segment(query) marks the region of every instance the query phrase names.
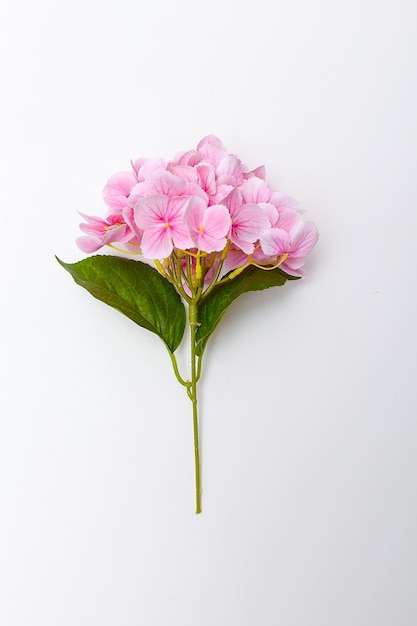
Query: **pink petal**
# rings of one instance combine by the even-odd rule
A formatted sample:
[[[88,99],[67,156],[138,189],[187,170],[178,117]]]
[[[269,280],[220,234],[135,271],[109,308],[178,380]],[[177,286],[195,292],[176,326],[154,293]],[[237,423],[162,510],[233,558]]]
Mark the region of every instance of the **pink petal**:
[[[209,135],[199,142],[197,149],[213,166],[217,168],[217,167],[225,156],[227,155],[227,151],[222,143],[218,138],[213,135]]]
[[[189,228],[191,232],[197,232],[202,224],[204,212],[207,206],[205,202],[199,196],[195,196],[190,199],[186,212],[185,210],[184,221]]]
[[[194,150],[190,150],[182,154],[177,159],[177,164],[180,165],[187,165],[192,166],[192,167],[196,165],[201,161],[202,157],[202,156],[198,151]]]
[[[169,200],[167,196],[159,195],[155,195],[142,198],[138,200],[135,206],[134,211],[135,222],[140,229],[146,229],[155,227],[166,222],[166,212]]]
[[[169,257],[173,249],[172,239],[171,235],[170,228],[163,225],[159,227],[151,228],[144,231],[141,244],[142,254],[149,259],[161,259]]]
[[[193,243],[187,226],[184,222],[185,211],[190,202],[189,197],[175,197],[169,199],[166,212],[166,223],[169,223],[172,237],[175,246],[182,249],[186,249],[192,247]]]
[[[216,188],[215,171],[212,165],[206,163],[202,163],[197,165],[196,170],[197,170],[198,182],[199,186],[209,195],[214,195],[216,192]]]
[[[190,166],[186,165],[175,165],[171,166],[168,166],[170,172],[176,176],[187,182],[196,183],[198,182],[196,169]]]
[[[217,185],[216,193],[214,195],[210,195],[210,203],[214,205],[214,204],[218,204],[222,202],[233,189],[234,187],[231,185],[223,184],[219,184],[221,185]]]
[[[224,145],[218,137],[217,137],[213,134],[209,134],[200,141],[197,147],[197,150],[200,151],[202,150],[200,149],[208,145],[214,146],[226,152],[226,149]]]
[[[172,173],[162,169],[158,169],[151,174],[146,180],[136,185],[132,192],[133,193],[139,196],[156,195],[177,196],[183,193],[186,185],[185,181],[174,175]]]
[[[204,213],[202,226],[213,238],[222,238],[226,237],[230,227],[231,220],[230,215],[227,209],[224,205],[214,205],[207,208]]]
[[[251,174],[256,177],[261,179],[264,180],[266,179],[266,169],[264,165],[260,166],[258,166],[258,167],[250,171],[249,174]]]
[[[120,209],[127,205],[127,198],[137,181],[133,172],[118,172],[109,179],[103,190],[104,200],[109,207],[115,209]]]
[[[287,232],[278,228],[272,228],[263,233],[260,239],[260,242],[262,250],[268,257],[277,257],[290,252],[290,237]]]
[[[107,245],[114,242],[123,242],[125,237],[130,240],[132,234],[127,228],[126,224],[122,224],[108,229],[102,239],[102,244]]]
[[[278,221],[273,225],[288,232],[290,232],[298,225],[302,223],[302,219],[298,211],[292,210],[285,210],[279,214]]]
[[[215,251],[219,252],[223,250],[225,246],[227,241],[226,237],[220,238],[214,237],[207,233],[203,232],[198,234],[195,240],[196,245],[199,250],[209,253]]]
[[[183,223],[184,212],[190,201],[190,198],[183,196],[173,197],[168,199],[167,207],[165,214],[165,221],[170,222],[177,221]]]
[[[228,208],[232,221],[236,213],[243,204],[243,200],[242,195],[239,189],[235,188],[225,197],[222,203]]]
[[[254,244],[261,236],[264,231],[270,228],[270,222],[267,213],[260,208],[257,204],[244,204],[235,212],[232,218],[231,240],[246,253],[249,254],[253,252]]]
[[[243,183],[240,187],[245,203],[253,203],[257,204],[263,202],[268,202],[271,194],[269,186],[263,180],[256,177],[251,177],[243,182]]]
[[[166,170],[166,161],[161,158],[154,158],[152,159],[145,159],[143,164],[141,166],[138,171],[138,179],[143,180],[147,179],[150,176],[156,171],[161,170]]]
[[[84,252],[88,254],[95,252],[101,248],[103,244],[100,238],[92,236],[81,236],[76,239],[76,243],[79,248]]]
[[[275,206],[272,204],[268,202],[261,202],[257,204],[259,205],[257,206],[261,207],[264,212],[267,216],[269,220],[270,224],[270,226],[274,227],[278,225],[277,224],[279,217],[279,213]]]
[[[228,232],[230,224],[230,216],[226,207],[222,205],[214,206],[206,208],[203,200],[198,197],[192,197],[185,214],[185,222],[188,226],[193,243],[198,249],[207,252],[222,251],[226,243],[226,236]]]
[[[148,159],[141,157],[132,162],[132,169],[133,169],[137,179],[137,183],[144,179],[143,178],[139,176],[139,172],[142,166],[146,163]]]
[[[227,184],[240,185],[244,181],[242,169],[241,162],[235,155],[226,155],[222,160],[219,165],[216,171],[218,178],[221,179],[222,177],[227,175],[232,181],[230,184],[228,180],[221,181]]]
[[[291,244],[292,248],[291,253],[291,257],[295,256],[300,257],[307,257],[317,242],[319,235],[317,228],[312,222],[304,222],[291,231]]]
[[[290,210],[298,210],[298,205],[296,201],[292,198],[278,191],[272,191],[269,202],[271,202],[279,211]]]
[[[138,238],[139,244],[142,236],[142,231],[137,225],[135,219],[135,214],[134,209],[130,207],[126,207],[123,211],[122,216],[126,223],[129,227],[133,235]]]

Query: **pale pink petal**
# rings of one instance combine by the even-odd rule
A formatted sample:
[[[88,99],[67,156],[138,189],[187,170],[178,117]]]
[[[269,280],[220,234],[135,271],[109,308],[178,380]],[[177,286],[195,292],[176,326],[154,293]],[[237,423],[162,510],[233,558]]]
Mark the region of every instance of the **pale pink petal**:
[[[204,203],[200,198],[196,197],[191,199],[185,214],[185,222],[188,226],[193,243],[199,250],[207,252],[222,251],[226,243],[226,236],[228,232],[230,224],[230,216],[226,207],[221,205],[205,208]]]
[[[271,194],[270,189],[266,182],[259,178],[255,177],[251,177],[244,181],[240,188],[243,198],[246,203],[253,203],[257,204],[263,202],[268,202]]]
[[[310,222],[304,222],[294,228],[290,235],[291,239],[291,246],[292,248],[290,256],[304,257],[308,256],[315,245],[319,237],[318,231],[315,225]]]
[[[217,186],[216,192],[214,195],[210,195],[210,204],[218,204],[222,202],[226,197],[233,189],[233,185],[221,184]]]
[[[236,185],[236,181],[234,177],[230,174],[224,174],[217,178],[217,185],[227,185],[233,187],[237,186]]]
[[[138,172],[138,179],[145,180],[150,176],[156,171],[161,170],[166,170],[166,162],[164,159],[157,157],[159,158],[146,159],[139,169]]]
[[[169,199],[169,200],[166,212],[166,223],[168,223],[170,228],[172,238],[175,246],[181,249],[186,249],[192,247],[193,243],[189,230],[184,221],[185,211],[190,201],[189,197],[174,197]]]
[[[290,232],[298,225],[302,223],[302,219],[298,211],[292,210],[285,210],[281,212],[280,211],[278,219],[273,225],[288,232]]]
[[[169,257],[173,249],[173,246],[170,228],[162,226],[148,229],[144,231],[141,244],[142,254],[149,259],[161,259]]]
[[[80,222],[79,227],[81,231],[87,234],[101,237],[101,236],[105,230],[106,223],[103,219],[99,222],[95,222],[89,221],[91,222],[86,224]]]
[[[137,179],[137,183],[144,179],[143,178],[142,176],[139,176],[139,172],[142,167],[147,161],[148,159],[141,157],[131,162],[133,170]]]
[[[278,191],[272,191],[269,202],[271,202],[279,211],[290,210],[299,210],[297,202],[292,198]]]
[[[117,195],[121,195],[128,196],[132,188],[136,183],[136,177],[132,172],[128,172],[122,171],[115,174],[109,179],[104,189],[104,194],[105,196],[109,194]]]
[[[289,263],[289,259],[285,259],[287,260],[280,265],[280,266],[283,271],[290,275],[300,277],[304,276],[304,271],[298,267],[297,269],[292,267]],[[302,264],[304,264],[305,260],[304,258]]]
[[[216,186],[215,171],[212,165],[208,163],[199,163],[196,168],[198,179],[198,183],[201,188],[210,196],[216,194]]]
[[[81,236],[76,239],[76,243],[79,248],[85,253],[89,254],[95,252],[101,248],[103,244],[100,238],[93,236]]]
[[[111,177],[104,188],[103,191],[104,200],[109,207],[113,209],[121,209],[127,205],[127,199],[132,189],[137,182],[135,174],[132,172],[118,172]]]
[[[78,211],[78,214],[82,216],[88,223],[93,224],[98,224],[102,225],[106,221],[101,217],[95,216],[91,216]],[[81,223],[80,226],[81,228]]]
[[[185,181],[165,170],[159,169],[153,172],[146,180],[136,185],[132,192],[132,196],[135,194],[139,196],[156,195],[177,196],[183,194],[186,185]]]
[[[231,271],[247,263],[248,259],[248,255],[244,253],[241,249],[236,247],[232,245],[229,249],[225,260],[223,264],[222,270],[219,276],[219,279]]]
[[[177,165],[183,165],[194,166],[198,164],[202,159],[202,155],[198,151],[194,150],[192,150],[182,153],[179,157],[177,154],[174,158],[174,162],[177,157]]]
[[[139,199],[136,204],[134,210],[134,215],[135,221],[138,227],[143,230],[155,227],[166,222],[166,211],[168,204],[168,196],[156,195],[142,198]]]
[[[205,231],[209,232],[209,234],[215,238],[225,238],[230,228],[231,218],[228,209],[223,205],[214,205],[207,208],[204,213],[202,225]]]
[[[235,211],[232,220],[232,225],[230,237],[231,241],[241,248],[243,252],[249,254],[253,252],[255,242],[259,239],[265,230],[270,228],[270,222],[267,213],[260,208],[257,204],[244,204]]]
[[[142,231],[136,223],[135,218],[135,214],[134,209],[130,207],[126,207],[123,211],[122,216],[125,221],[128,225],[133,235],[138,239],[139,243],[142,237]]]
[[[215,251],[219,252],[223,250],[225,246],[227,241],[226,237],[220,239],[212,236],[209,233],[203,232],[197,234],[196,241],[196,245],[199,250],[209,253]]]
[[[167,171],[169,171],[183,180],[189,182],[194,183],[198,182],[197,172],[195,168],[187,165],[168,165]]]
[[[235,155],[226,155],[219,164],[216,171],[218,178],[218,182],[223,182],[227,184],[232,184],[236,186],[241,184],[244,180],[241,162]],[[232,180],[230,182],[226,178]],[[225,177],[225,180],[221,179]]]
[[[207,145],[215,146],[216,147],[226,152],[226,149],[224,145],[218,137],[213,134],[208,134],[210,135],[205,136],[199,143],[197,147],[197,151],[201,151],[201,148]]]
[[[227,154],[225,147],[219,139],[213,135],[209,135],[199,142],[197,149],[204,157],[206,159],[216,168]]]
[[[171,234],[175,247],[183,250],[192,248],[194,244],[193,240],[191,236],[188,228],[186,224],[177,223],[171,227]]]
[[[173,222],[179,222],[183,223],[184,213],[191,199],[183,195],[178,197],[173,197],[168,199],[168,201],[165,213],[165,220],[171,224]]]
[[[290,236],[286,231],[276,228],[272,228],[263,233],[260,239],[260,242],[262,250],[268,257],[277,257],[290,252]]]
[[[279,217],[279,213],[276,207],[272,204],[268,202],[261,202],[257,204],[265,212],[268,217],[270,224],[270,226],[274,227],[278,225],[277,224]]]
[[[108,229],[103,237],[102,242],[103,245],[107,245],[114,242],[122,242],[126,239],[127,240],[131,238],[132,234],[128,228],[126,224],[120,224],[120,225],[112,227]]]
[[[302,257],[294,256],[294,257],[290,255],[284,262],[286,267],[292,270],[297,270],[301,268],[304,264],[306,260],[307,257]]]
[[[202,224],[203,220],[204,213],[207,206],[203,199],[197,196],[195,196],[190,199],[186,212],[185,210],[184,221],[190,230],[190,233],[197,232]]]
[[[244,178],[250,178],[254,176],[263,180],[265,180],[266,176],[266,170],[265,166],[260,166],[250,171],[244,171],[243,176],[244,174]]]
[[[207,204],[209,200],[208,196],[204,190],[200,187],[200,185],[188,182],[185,182],[185,186],[183,191],[181,195],[188,196],[188,197],[193,196],[198,196],[202,198],[205,202]]]
[[[243,203],[242,195],[239,189],[235,188],[225,197],[222,203],[228,208],[230,215],[233,221],[234,216]]]

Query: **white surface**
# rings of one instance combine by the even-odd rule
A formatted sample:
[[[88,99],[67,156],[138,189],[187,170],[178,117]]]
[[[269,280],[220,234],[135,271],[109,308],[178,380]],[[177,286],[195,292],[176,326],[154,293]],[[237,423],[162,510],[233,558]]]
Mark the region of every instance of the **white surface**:
[[[224,1],[5,2],[1,6],[1,199],[3,226],[0,273],[2,298],[0,464],[0,623],[4,626],[192,626],[413,626],[417,623],[416,572],[416,280],[416,3],[412,1]],[[177,150],[190,148],[211,131],[250,166],[266,164],[269,182],[296,198],[321,231],[321,239],[307,266],[308,277],[301,282],[240,299],[225,318],[208,348],[201,388],[203,515],[194,516],[191,405],[174,377],[162,342],[81,291],[54,261],[53,253],[70,262],[84,257],[73,243],[79,231],[77,212],[101,213],[101,190],[109,176],[138,156],[170,156]]]

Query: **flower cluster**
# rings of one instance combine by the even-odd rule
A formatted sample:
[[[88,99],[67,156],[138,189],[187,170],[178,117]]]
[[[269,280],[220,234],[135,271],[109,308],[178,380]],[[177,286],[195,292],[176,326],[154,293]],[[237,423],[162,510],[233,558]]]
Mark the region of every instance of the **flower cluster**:
[[[84,235],[77,239],[78,246],[86,253],[92,253],[107,245],[123,252],[143,254],[144,259],[154,261],[159,270],[168,277],[172,268],[168,260],[175,256],[176,264],[181,268],[182,284],[189,288],[191,282],[201,279],[206,286],[233,270],[238,273],[251,264],[268,270],[280,266],[290,275],[301,276],[301,268],[318,239],[318,231],[313,223],[305,222],[294,200],[270,187],[265,180],[265,168],[262,166],[250,171],[236,155],[228,153],[221,141],[212,134],[199,141],[197,149],[176,154],[171,161],[141,158],[132,163],[132,171],[117,172],[108,181],[104,189],[104,200],[108,208],[106,219],[81,214],[86,222],[79,225]]]

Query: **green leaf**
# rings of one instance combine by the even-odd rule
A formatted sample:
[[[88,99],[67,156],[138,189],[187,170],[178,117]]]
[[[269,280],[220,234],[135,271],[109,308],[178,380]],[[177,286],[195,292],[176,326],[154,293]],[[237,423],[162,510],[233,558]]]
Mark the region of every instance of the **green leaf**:
[[[156,334],[162,339],[170,351],[174,352],[181,342],[184,332],[186,319],[184,306],[179,295],[172,284],[158,273],[155,269],[141,262],[113,256],[104,256],[96,255],[73,264],[64,263],[56,257],[58,261],[72,276],[75,282],[86,289],[96,298],[118,310],[140,326],[147,329]]]
[[[298,278],[287,274],[278,268],[274,270],[266,270],[260,269],[254,266],[250,266],[235,278],[221,284],[208,294],[207,298],[203,298],[199,307],[198,320],[200,324],[196,336],[196,351],[197,355],[201,355],[204,351],[207,342],[210,336],[213,332],[227,309],[235,299],[244,293],[251,291],[263,290],[271,287],[284,285],[287,280],[294,280]]]

